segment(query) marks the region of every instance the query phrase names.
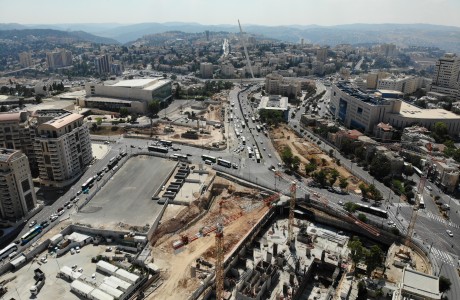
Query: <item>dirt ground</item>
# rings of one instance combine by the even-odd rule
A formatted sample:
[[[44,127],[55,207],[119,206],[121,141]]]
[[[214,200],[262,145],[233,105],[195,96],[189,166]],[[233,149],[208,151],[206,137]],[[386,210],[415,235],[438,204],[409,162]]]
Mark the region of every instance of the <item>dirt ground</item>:
[[[284,146],[288,145],[291,149],[293,154],[299,157],[301,161],[300,173],[304,175],[304,170],[303,166],[315,160],[319,168],[329,168],[336,169],[342,177],[347,178],[349,183],[348,188],[350,190],[358,189],[358,187],[361,182],[343,167],[336,164],[332,158],[322,152],[322,150],[315,144],[308,141],[303,138],[298,138],[292,130],[286,126],[282,125],[270,131],[274,146],[280,153]],[[326,159],[326,164],[322,165],[322,159]]]
[[[202,230],[204,231],[218,223],[224,224],[224,250],[227,255],[267,211],[268,207],[260,201],[255,201],[258,194],[256,190],[242,188],[222,179],[216,179],[210,192],[217,195],[209,211],[190,227],[180,233],[160,238],[153,249],[152,254],[155,263],[162,271],[162,285],[146,299],[185,299],[201,284],[199,276],[213,270],[202,267],[196,271],[197,277],[191,278],[191,265],[195,266],[196,260],[201,258],[214,265],[215,261],[215,236],[214,232],[208,234],[177,250],[173,250],[172,243],[180,239],[181,234],[192,237]],[[201,204],[183,209],[188,213],[178,214],[172,222],[182,224],[187,224],[196,216],[190,211],[198,212]],[[168,220],[161,223],[168,225]],[[221,215],[218,211],[221,206]]]

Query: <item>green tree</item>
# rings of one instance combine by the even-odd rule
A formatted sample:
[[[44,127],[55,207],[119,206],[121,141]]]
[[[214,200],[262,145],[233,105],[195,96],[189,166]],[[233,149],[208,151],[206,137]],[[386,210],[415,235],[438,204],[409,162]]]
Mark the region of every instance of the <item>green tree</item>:
[[[96,123],[99,127],[102,123],[102,118],[98,117],[97,119],[96,117]]]
[[[357,210],[358,206],[358,205],[352,202],[346,202],[344,205],[344,209],[349,212],[352,213],[353,213]]]
[[[364,260],[364,248],[361,242],[358,237],[355,236],[348,244],[348,246],[350,250],[350,257],[352,261],[352,269],[355,269],[357,264]]]
[[[365,198],[367,198],[368,191],[369,191],[367,187],[364,183],[361,183],[359,186],[360,191],[361,189],[362,195]]]
[[[410,165],[405,165],[403,171],[404,175],[408,176],[412,176],[414,174],[414,170],[412,166]]]
[[[0,108],[0,112],[7,112],[7,107],[5,105],[1,105]]]
[[[378,267],[382,265],[383,261],[383,252],[378,245],[374,245],[368,250],[370,251],[367,251],[365,260],[367,268],[366,271],[367,271],[367,275],[370,276],[373,271]]]
[[[291,167],[292,161],[293,159],[293,155],[291,150],[289,146],[285,146],[282,151],[281,154],[281,158],[284,164],[288,166],[289,167]]]
[[[311,163],[305,165],[305,172],[307,175],[316,170],[317,168],[317,166],[315,162],[311,162]]]
[[[121,117],[123,118],[128,116],[129,112],[127,108],[123,107],[122,106],[119,110],[120,116]]]
[[[375,186],[376,185],[372,184],[369,187],[369,192],[371,196],[371,198],[375,200],[376,201],[381,201],[383,198],[380,192]]]
[[[363,281],[359,281],[361,282],[358,282],[358,289],[357,300],[366,300],[368,299],[367,294],[368,294],[366,286],[364,282]]]
[[[445,142],[448,138],[448,130],[447,125],[443,122],[436,122],[434,126],[434,129],[431,135],[435,139],[437,143],[441,143]]]
[[[369,172],[370,174],[378,179],[381,179],[385,177],[390,174],[391,170],[391,165],[389,159],[383,155],[376,155],[372,160],[369,168]]]
[[[154,116],[157,115],[160,110],[160,101],[156,100],[152,100],[148,103],[148,107],[147,108],[150,114],[150,115]]]
[[[42,100],[43,96],[38,94],[38,95],[35,96],[35,102],[38,104],[42,103]]]
[[[343,177],[340,177],[339,181],[339,185],[341,189],[343,189],[347,188],[348,184],[349,184],[347,178]]]
[[[363,213],[359,213],[357,218],[362,222],[366,222],[367,220],[367,216],[364,214]]]
[[[297,156],[293,156],[292,161],[292,168],[295,172],[296,171],[299,169],[300,163],[300,158]]]
[[[441,275],[439,279],[439,291],[443,294],[451,289],[451,281],[450,279],[445,277]]]
[[[317,183],[318,182],[321,186],[325,186],[326,185],[327,177],[327,173],[323,170],[319,170],[319,171],[314,173],[313,176],[313,177]]]

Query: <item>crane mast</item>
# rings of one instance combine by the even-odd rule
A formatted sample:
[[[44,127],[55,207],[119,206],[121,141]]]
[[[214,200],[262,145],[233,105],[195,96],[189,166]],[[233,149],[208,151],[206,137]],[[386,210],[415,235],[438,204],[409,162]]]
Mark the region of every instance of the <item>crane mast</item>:
[[[241,37],[241,38],[243,45],[246,58],[248,68],[249,68],[251,75],[252,78],[255,78],[253,72],[249,57],[246,44],[244,33],[243,33],[241,25],[239,19],[238,21],[239,26]]]
[[[223,238],[223,227],[221,224],[217,224],[216,237],[215,235],[216,249],[216,299],[218,300],[222,300],[224,295],[223,296],[224,290],[224,269],[223,271],[224,263]]]
[[[291,194],[290,205],[289,213],[288,228],[288,243],[291,248],[294,244],[293,241],[293,234],[294,218],[294,214],[296,198],[296,184],[297,183],[293,182],[290,189]]]

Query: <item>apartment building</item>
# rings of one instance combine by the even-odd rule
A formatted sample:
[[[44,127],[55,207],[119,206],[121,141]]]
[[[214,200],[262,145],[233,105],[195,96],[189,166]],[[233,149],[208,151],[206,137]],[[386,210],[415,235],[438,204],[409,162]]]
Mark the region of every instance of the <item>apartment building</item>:
[[[52,52],[48,52],[47,51],[46,56],[48,67],[50,69],[55,69],[70,66],[72,65],[72,54],[70,51],[63,49],[59,49],[57,50]]]
[[[367,89],[376,89],[379,80],[384,79],[390,76],[390,74],[385,72],[380,72],[376,73],[371,73],[367,74],[366,83],[367,81]]]
[[[377,89],[392,90],[403,92],[405,94],[409,94],[414,93],[417,89],[421,88],[423,83],[423,79],[419,77],[411,76],[390,76],[392,77],[378,79],[377,85]]]
[[[69,185],[74,182],[90,163],[92,159],[92,153],[89,129],[83,122],[84,116],[66,111],[48,111],[45,110],[36,112],[38,118],[50,119],[37,127],[37,136],[35,140],[34,147],[38,163],[40,183],[46,186],[57,187],[63,187]]]
[[[5,220],[16,221],[27,215],[27,214],[36,207],[37,200],[33,186],[32,178],[30,170],[27,156],[19,150],[0,148],[0,218]]]
[[[8,113],[0,113],[0,148],[14,149],[21,150],[28,158],[31,170],[33,171],[37,170],[35,155],[33,149],[33,144],[35,137],[35,130],[34,125],[29,122],[29,113],[25,111],[20,112]]]
[[[446,53],[443,57],[438,60],[435,67],[435,72],[432,83],[430,91],[443,94],[452,98],[453,100],[460,101],[460,58],[455,54],[450,53]]]
[[[112,58],[110,55],[106,54],[105,54],[95,58],[94,62],[96,71],[98,74],[107,74],[111,72],[111,66]]]
[[[284,77],[278,74],[270,74],[266,76],[265,83],[265,91],[270,94],[286,96],[297,95],[301,93],[301,83],[297,81],[289,80],[285,80]]]
[[[371,133],[376,125],[383,122],[397,128],[403,128],[418,124],[432,130],[437,122],[442,122],[446,124],[450,135],[457,135],[460,131],[460,116],[443,109],[422,109],[401,100],[402,92],[387,90],[380,90],[370,93],[364,92],[358,89],[348,82],[343,81],[332,85],[331,92],[330,110],[333,115],[348,128],[357,129],[363,132]]]
[[[33,65],[32,57],[30,52],[23,52],[19,53],[19,61],[22,67],[28,67]]]
[[[200,71],[202,78],[208,79],[213,78],[213,64],[211,63],[206,62],[202,62],[201,64],[200,62]]]

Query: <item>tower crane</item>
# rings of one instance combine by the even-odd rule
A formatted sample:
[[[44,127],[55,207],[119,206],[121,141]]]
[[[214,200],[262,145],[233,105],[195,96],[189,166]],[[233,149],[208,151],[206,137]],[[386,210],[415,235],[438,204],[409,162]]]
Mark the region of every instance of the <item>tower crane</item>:
[[[223,233],[223,225],[218,223],[217,226],[215,238],[216,248],[216,263],[215,270],[216,292],[216,300],[222,300],[224,295],[223,296],[224,290],[224,253],[223,244],[224,240]]]
[[[243,33],[241,25],[239,19],[238,21],[239,26],[241,37],[241,38],[243,45],[246,58],[248,68],[249,68],[251,75],[251,76],[253,79],[255,78],[253,72],[251,64],[248,53],[246,43],[245,37]]]
[[[289,215],[288,226],[288,241],[289,247],[293,247],[294,246],[293,237],[294,215],[295,206],[296,198],[296,184],[297,183],[293,182],[290,189],[291,196],[290,203]]]

